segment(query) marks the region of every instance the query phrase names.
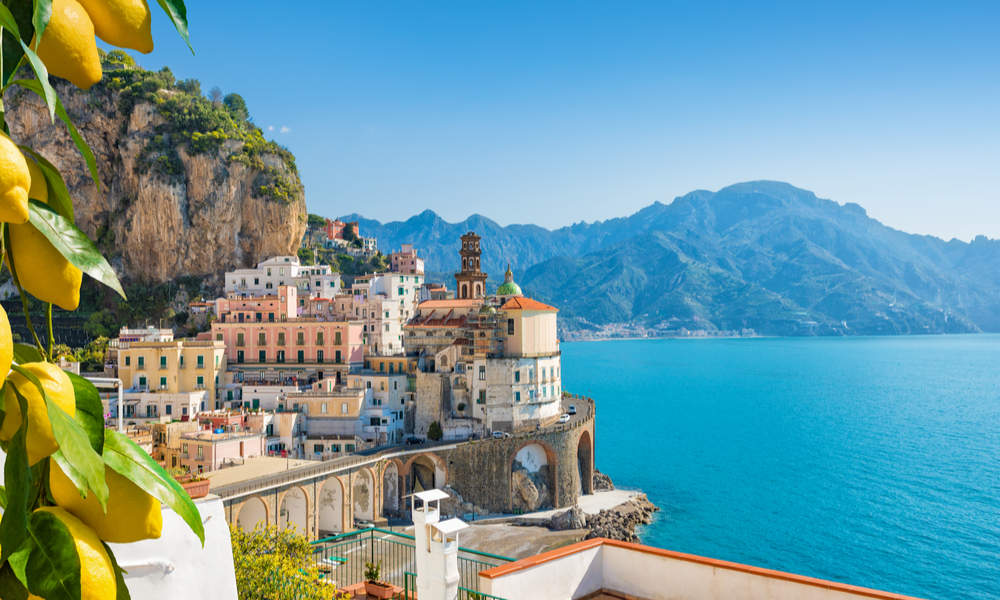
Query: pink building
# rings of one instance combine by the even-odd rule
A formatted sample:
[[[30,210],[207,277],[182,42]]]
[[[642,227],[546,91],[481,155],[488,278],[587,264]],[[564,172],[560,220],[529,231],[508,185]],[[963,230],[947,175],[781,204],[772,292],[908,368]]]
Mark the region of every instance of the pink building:
[[[395,252],[390,255],[390,264],[391,272],[398,273],[420,275],[424,275],[424,260],[418,257],[416,251],[411,244],[404,244],[399,252]]]
[[[216,433],[209,431],[182,434],[180,441],[180,466],[189,468],[191,472],[199,473],[217,470],[226,464],[241,464],[243,459],[264,455],[266,444],[263,432],[248,432]]]
[[[240,383],[251,381],[282,383],[289,382],[306,383],[326,378],[335,378],[339,382],[350,368],[363,366],[363,323],[347,319],[346,315],[298,316],[296,288],[289,286],[280,286],[276,295],[257,297],[241,297],[236,294],[216,301],[218,318],[212,325],[213,340],[225,342],[229,373],[233,374],[229,381]]]

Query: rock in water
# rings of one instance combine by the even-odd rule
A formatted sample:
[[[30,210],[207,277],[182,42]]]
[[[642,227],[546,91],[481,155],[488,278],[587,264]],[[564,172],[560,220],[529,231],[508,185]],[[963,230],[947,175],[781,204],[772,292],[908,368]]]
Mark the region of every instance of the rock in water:
[[[227,107],[215,107],[191,87],[186,92],[167,70],[153,73],[134,68],[105,72],[103,80],[86,92],[80,91],[61,80],[52,80],[62,102],[96,156],[100,189],[94,185],[85,162],[60,119],[50,123],[46,107],[36,95],[13,85],[4,97],[6,116],[14,141],[32,147],[59,169],[72,195],[77,225],[105,250],[111,263],[128,282],[161,283],[186,276],[205,278],[208,284],[218,284],[224,271],[249,267],[274,255],[295,255],[307,224],[304,192],[291,153],[265,140],[257,129]]]

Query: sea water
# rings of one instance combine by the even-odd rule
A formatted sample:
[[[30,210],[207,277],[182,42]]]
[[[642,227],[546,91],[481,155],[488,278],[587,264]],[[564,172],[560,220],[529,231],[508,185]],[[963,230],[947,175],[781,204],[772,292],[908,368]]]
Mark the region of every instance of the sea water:
[[[667,549],[926,598],[1000,598],[1000,335],[865,338],[656,340],[562,343],[562,374],[565,390],[594,397],[597,405],[596,466],[620,485],[641,488],[661,510],[653,524],[639,530],[643,543]]]

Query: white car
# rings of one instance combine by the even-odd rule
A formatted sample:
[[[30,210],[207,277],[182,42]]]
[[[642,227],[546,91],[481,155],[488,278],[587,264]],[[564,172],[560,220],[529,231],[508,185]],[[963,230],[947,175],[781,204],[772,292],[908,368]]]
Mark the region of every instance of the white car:
[[[508,433],[499,431],[496,431],[492,433],[493,438],[497,439],[508,438],[512,436]]]
[[[570,405],[567,410],[567,414],[572,415],[573,415],[577,414],[577,410],[575,406],[576,405]]]
[[[558,421],[560,423],[565,423],[569,421],[570,419],[570,415],[569,413],[565,413],[560,416],[560,417]]]

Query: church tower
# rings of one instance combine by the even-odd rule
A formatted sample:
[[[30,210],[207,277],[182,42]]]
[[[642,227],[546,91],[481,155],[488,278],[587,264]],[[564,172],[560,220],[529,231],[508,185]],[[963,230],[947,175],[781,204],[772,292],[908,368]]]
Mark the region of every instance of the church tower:
[[[461,237],[462,245],[460,251],[462,264],[461,271],[455,275],[456,283],[456,299],[468,299],[481,298],[485,296],[485,283],[488,275],[481,271],[480,260],[481,253],[479,236],[471,231]]]

